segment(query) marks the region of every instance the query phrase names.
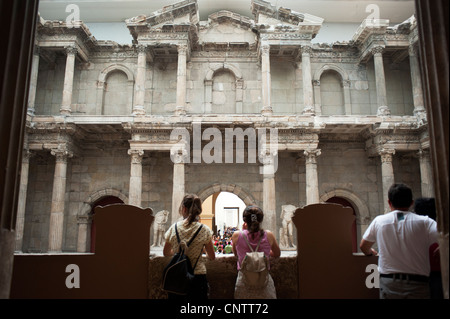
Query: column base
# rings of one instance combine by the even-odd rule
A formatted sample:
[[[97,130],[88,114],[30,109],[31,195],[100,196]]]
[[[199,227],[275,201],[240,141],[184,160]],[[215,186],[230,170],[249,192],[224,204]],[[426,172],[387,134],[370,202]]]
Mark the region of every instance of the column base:
[[[417,119],[419,125],[423,125],[427,123],[427,116],[425,108],[423,106],[421,107],[416,107],[413,112],[415,116]]]
[[[390,116],[391,114],[391,112],[388,106],[379,106],[377,112],[377,116]]]
[[[271,116],[273,115],[273,111],[271,106],[266,106],[261,110],[261,114],[264,116]]]
[[[316,115],[315,112],[314,106],[305,106],[302,112],[303,115],[307,115],[314,116]]]
[[[65,108],[66,107],[61,107],[60,110],[60,115],[66,116],[70,116],[71,114],[71,109]]]
[[[132,114],[136,116],[144,116],[146,113],[143,106],[134,106],[133,108],[133,112]]]
[[[177,106],[175,110],[175,115],[179,116],[186,115],[186,111],[184,107],[182,106]]]

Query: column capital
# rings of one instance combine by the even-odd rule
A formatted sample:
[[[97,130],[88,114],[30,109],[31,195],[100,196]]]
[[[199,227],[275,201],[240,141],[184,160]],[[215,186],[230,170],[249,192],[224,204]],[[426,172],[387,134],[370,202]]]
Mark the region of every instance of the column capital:
[[[30,158],[34,156],[35,154],[36,153],[27,149],[22,152],[22,163],[29,163]]]
[[[312,53],[312,47],[308,45],[304,46],[301,46],[300,50],[302,55],[306,54],[309,55]]]
[[[422,160],[423,159],[428,159],[430,155],[430,153],[429,149],[425,149],[421,148],[416,152],[416,156],[420,159]]]
[[[382,46],[375,46],[371,48],[370,51],[374,56],[381,56],[384,51],[384,47]]]
[[[138,44],[136,47],[136,49],[139,55],[140,54],[144,54],[144,56],[147,52],[148,46],[144,44]]]
[[[341,83],[343,88],[350,88],[351,84],[351,81],[349,80],[342,80],[342,81]]]
[[[313,150],[305,150],[303,153],[305,157],[307,165],[308,164],[314,164],[318,163],[316,161],[317,157],[321,155],[321,150],[319,149],[315,149]]]
[[[186,44],[181,44],[177,45],[177,48],[178,54],[187,55],[188,49],[188,45]]]
[[[187,162],[188,158],[188,154],[187,150],[183,147],[184,148],[172,148],[170,151],[170,157],[173,163],[176,164],[183,164]]]
[[[73,156],[73,152],[66,149],[62,149],[58,148],[56,149],[51,149],[51,155],[55,156],[57,162],[61,162],[66,163],[68,158],[72,158]]]
[[[67,55],[67,56],[72,55],[76,55],[78,51],[78,48],[74,45],[70,45],[65,47],[65,51]]]
[[[384,149],[379,150],[378,154],[380,155],[382,163],[391,163],[392,161],[393,155],[395,154],[395,150],[393,149],[386,149],[382,148]]]
[[[268,55],[270,51],[270,45],[266,43],[265,43],[260,46],[260,50],[261,54],[266,54]]]
[[[93,218],[92,217],[91,215],[78,215],[77,218],[77,224],[89,224],[91,223]]]
[[[144,153],[144,151],[142,150],[129,149],[127,154],[131,156],[131,163],[134,164],[142,164],[142,160]]]

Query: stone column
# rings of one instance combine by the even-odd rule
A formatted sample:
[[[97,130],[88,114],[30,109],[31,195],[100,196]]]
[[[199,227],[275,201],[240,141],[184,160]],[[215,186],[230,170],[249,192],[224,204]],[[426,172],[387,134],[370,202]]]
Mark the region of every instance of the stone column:
[[[275,177],[275,158],[277,155],[277,151],[264,150],[260,155],[260,159],[262,160],[263,166],[260,173],[264,174],[263,175],[263,204],[264,220],[263,222],[264,228],[273,231],[275,234],[277,230],[276,205],[276,200]]]
[[[133,115],[145,115],[145,110],[144,106],[145,100],[145,84],[146,66],[147,62],[146,58],[147,50],[147,46],[143,45],[138,45],[137,48],[138,53],[137,70],[136,75],[135,94],[133,110]]]
[[[35,114],[35,107],[36,93],[37,87],[38,73],[40,58],[40,49],[39,47],[35,47],[33,57],[31,73],[30,78],[30,84],[29,91],[28,104],[27,113],[30,115],[34,116]]]
[[[319,203],[319,187],[317,165],[317,157],[321,155],[321,149],[317,149],[313,150],[306,150],[304,151],[306,171],[306,205],[312,204]]]
[[[175,115],[182,115],[186,114],[186,78],[187,56],[187,49],[188,51],[187,45],[178,45],[178,60],[177,77],[176,106]]]
[[[303,92],[303,97],[304,105],[303,114],[310,115],[315,115],[313,96],[313,88],[312,81],[311,68],[310,55],[313,49],[309,46],[301,46],[302,62],[302,70]]]
[[[78,231],[77,244],[77,251],[78,253],[82,253],[89,252],[89,247],[88,247],[90,231],[90,226],[92,223],[92,217],[87,215],[83,215],[85,216],[77,216]]]
[[[66,49],[66,54],[67,54],[65,71],[64,82],[62,101],[60,112],[61,115],[70,115],[71,113],[72,96],[73,86],[73,81],[75,64],[75,60],[77,52],[77,48],[74,46],[67,46]]]
[[[297,207],[301,207],[305,205],[306,201],[306,184],[305,163],[305,158],[303,153],[299,153],[296,162],[298,173],[298,191],[299,189],[298,198],[298,203]]]
[[[29,169],[29,160],[33,153],[28,150],[24,150],[22,157],[22,164],[20,178],[20,183],[18,203],[17,209],[16,228],[16,252],[22,252],[23,242],[24,225],[25,217],[25,213],[27,194],[28,179]]]
[[[433,179],[432,170],[429,151],[421,149],[418,153],[419,160],[420,164],[421,182],[421,189],[422,197],[435,197]]]
[[[264,115],[272,115],[271,98],[271,84],[270,61],[270,45],[265,44],[261,46],[261,66],[262,76],[261,80],[262,108],[261,113]]]
[[[55,169],[53,185],[52,199],[50,219],[48,252],[61,252],[62,250],[64,218],[65,194],[66,186],[67,162],[68,158],[73,157],[72,153],[66,150],[55,149],[50,152],[56,157]]]
[[[344,96],[345,115],[351,115],[352,113],[351,97],[350,92],[350,80],[343,80],[342,83],[343,90]]]
[[[409,46],[409,54],[411,75],[412,85],[413,98],[414,110],[414,114],[418,119],[420,121],[426,120],[426,111],[424,105],[423,91],[422,87],[420,71],[420,67],[417,54],[417,49],[413,46]]]
[[[321,115],[322,114],[321,105],[321,97],[320,84],[320,80],[314,80],[313,83],[314,101],[315,114],[317,115]]]
[[[139,207],[141,206],[142,188],[142,159],[145,151],[139,150],[128,150],[128,154],[131,155],[130,181],[129,190],[129,204],[134,205]]]
[[[185,162],[187,158],[187,151],[183,149],[172,149],[171,152],[171,157],[173,164],[173,180],[172,203],[171,222],[173,223],[177,221],[181,216],[179,213],[179,208],[182,200],[185,195]]]
[[[386,116],[390,115],[390,111],[387,105],[387,101],[386,86],[383,59],[382,53],[384,49],[380,45],[371,49],[372,55],[373,53],[376,87],[378,108],[377,115],[382,116]]]
[[[383,192],[384,214],[390,211],[388,203],[388,191],[391,185],[395,182],[392,162],[394,153],[395,155],[395,150],[386,149],[382,149],[379,153],[381,158],[381,164],[382,184]]]

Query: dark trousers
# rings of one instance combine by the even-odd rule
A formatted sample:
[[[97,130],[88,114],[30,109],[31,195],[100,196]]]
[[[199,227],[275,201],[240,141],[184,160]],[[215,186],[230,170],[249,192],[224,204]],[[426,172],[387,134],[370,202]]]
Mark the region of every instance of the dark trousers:
[[[169,293],[168,294],[168,299],[171,300],[185,301],[198,300],[203,300],[208,299],[209,293],[209,286],[206,275],[195,275],[194,278],[190,292],[186,295],[180,295]]]

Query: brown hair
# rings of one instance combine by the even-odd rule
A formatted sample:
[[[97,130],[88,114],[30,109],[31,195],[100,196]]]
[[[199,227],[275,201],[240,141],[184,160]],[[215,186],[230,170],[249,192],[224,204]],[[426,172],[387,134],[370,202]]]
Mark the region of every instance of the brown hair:
[[[264,214],[260,207],[254,206],[247,206],[244,211],[243,214],[243,219],[244,221],[247,225],[247,230],[252,234],[256,233],[259,231],[263,232],[263,230],[260,225],[263,222]]]
[[[197,195],[193,194],[188,194],[186,195],[185,195],[180,206],[179,211],[182,216],[183,208],[183,207],[186,208],[187,216],[186,220],[187,224],[188,225],[197,220],[199,215],[202,213],[202,205],[201,200]]]

